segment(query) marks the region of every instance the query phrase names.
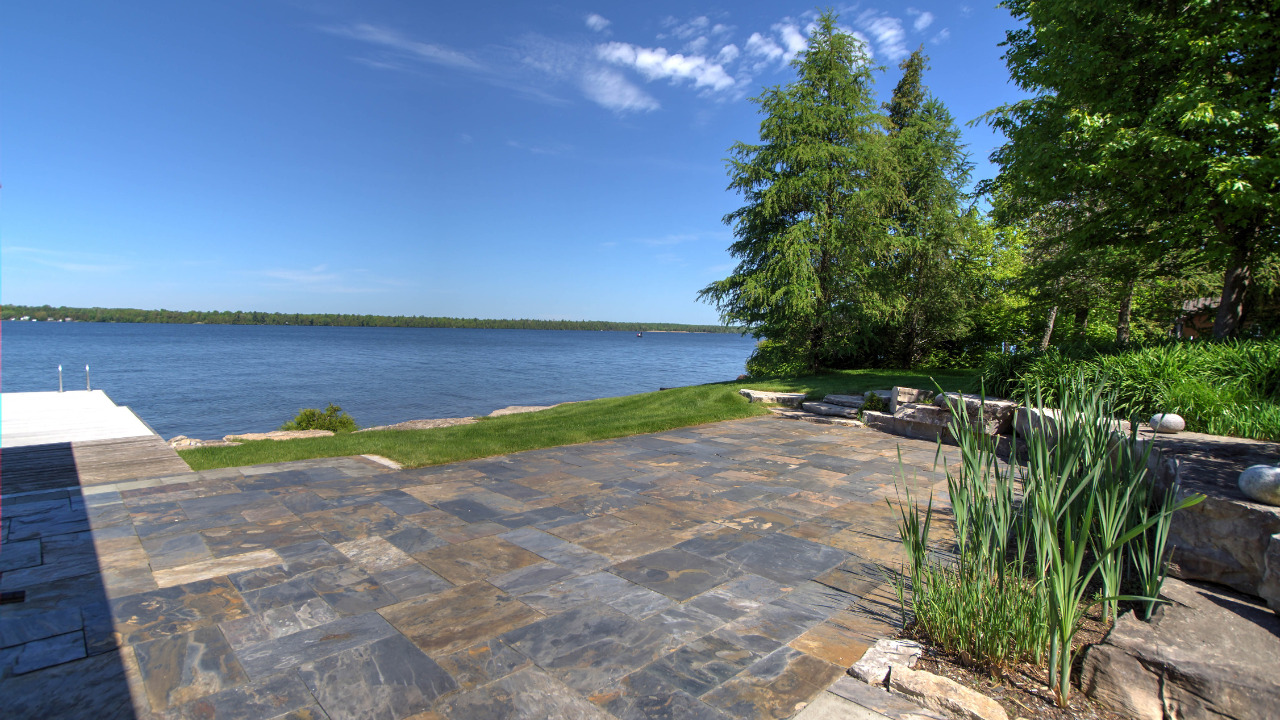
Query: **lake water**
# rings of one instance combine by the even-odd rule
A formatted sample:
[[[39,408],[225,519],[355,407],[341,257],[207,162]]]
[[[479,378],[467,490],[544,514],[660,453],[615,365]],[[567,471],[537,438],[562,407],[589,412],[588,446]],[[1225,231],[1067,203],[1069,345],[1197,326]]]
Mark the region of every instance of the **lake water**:
[[[230,433],[273,430],[304,408],[338,404],[363,427],[415,419],[483,415],[507,405],[542,405],[651,391],[661,388],[730,380],[741,374],[755,341],[733,334],[644,333],[572,331],[7,322],[0,324],[0,388],[5,392],[58,390],[57,365],[62,364],[65,390],[85,389],[84,365],[89,364],[92,388],[104,390],[117,404],[129,406],[166,439],[179,434],[210,440]]]

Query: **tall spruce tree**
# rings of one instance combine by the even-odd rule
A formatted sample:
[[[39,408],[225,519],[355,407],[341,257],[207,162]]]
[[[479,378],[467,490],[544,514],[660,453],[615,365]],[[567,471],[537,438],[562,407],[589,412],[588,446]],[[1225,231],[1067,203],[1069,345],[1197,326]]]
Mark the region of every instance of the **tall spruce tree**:
[[[912,367],[920,363],[932,347],[960,337],[972,328],[969,310],[976,296],[965,261],[966,213],[964,187],[973,168],[959,141],[960,133],[944,104],[930,94],[921,81],[928,62],[920,49],[899,64],[904,73],[886,107],[890,117],[889,145],[899,169],[902,197],[892,215],[891,238],[883,253],[871,258],[876,267],[878,299],[884,321],[880,334],[887,346],[883,360],[898,367]]]
[[[730,188],[742,194],[747,204],[723,218],[737,236],[729,251],[740,262],[730,276],[705,287],[698,296],[715,304],[725,322],[743,325],[756,337],[765,337],[803,369],[814,370],[840,356],[843,335],[854,320],[847,311],[857,306],[850,297],[869,270],[861,250],[885,244],[888,210],[900,192],[885,137],[887,118],[878,111],[873,95],[872,65],[861,41],[839,29],[833,12],[820,16],[804,50],[792,63],[798,78],[788,85],[772,87],[755,99],[765,117],[760,127],[760,144],[737,143],[729,150]]]

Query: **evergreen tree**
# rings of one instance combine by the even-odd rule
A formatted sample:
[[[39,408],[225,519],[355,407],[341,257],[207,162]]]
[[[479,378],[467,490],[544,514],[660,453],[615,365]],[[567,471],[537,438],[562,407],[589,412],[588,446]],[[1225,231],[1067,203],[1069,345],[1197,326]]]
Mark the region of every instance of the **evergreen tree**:
[[[737,143],[730,149],[730,188],[742,194],[748,204],[723,218],[738,237],[729,250],[740,262],[730,276],[705,287],[698,296],[716,304],[725,322],[745,326],[756,337],[766,337],[803,369],[814,370],[841,355],[845,332],[856,319],[849,311],[858,307],[853,295],[868,271],[864,250],[885,245],[888,209],[897,198],[898,187],[885,136],[887,118],[877,111],[872,92],[872,65],[861,41],[837,29],[834,13],[821,15],[804,51],[793,62],[798,78],[789,85],[772,87],[755,99],[765,117],[760,126],[760,144]]]
[[[891,121],[889,143],[900,174],[902,197],[892,216],[891,239],[884,252],[869,259],[875,265],[883,317],[883,329],[879,331],[887,345],[884,360],[897,367],[913,367],[921,362],[929,350],[942,342],[959,338],[972,328],[969,311],[976,296],[973,275],[965,265],[967,232],[977,229],[966,218],[964,187],[973,168],[959,141],[960,133],[948,111],[921,83],[927,59],[919,49],[901,63],[903,75],[886,107]]]

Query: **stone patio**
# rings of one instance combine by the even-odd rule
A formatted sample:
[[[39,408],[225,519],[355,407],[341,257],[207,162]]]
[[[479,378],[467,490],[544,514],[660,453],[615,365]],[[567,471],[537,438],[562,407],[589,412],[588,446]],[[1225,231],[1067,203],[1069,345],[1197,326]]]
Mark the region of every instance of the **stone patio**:
[[[0,592],[26,591],[23,601],[0,605],[0,696],[10,717],[180,718],[785,718],[819,696],[874,640],[894,633],[898,607],[879,567],[900,560],[893,499],[899,453],[923,495],[946,491],[933,444],[874,432],[763,417],[415,470],[395,471],[358,457],[223,470],[52,491],[5,486],[0,532]]]

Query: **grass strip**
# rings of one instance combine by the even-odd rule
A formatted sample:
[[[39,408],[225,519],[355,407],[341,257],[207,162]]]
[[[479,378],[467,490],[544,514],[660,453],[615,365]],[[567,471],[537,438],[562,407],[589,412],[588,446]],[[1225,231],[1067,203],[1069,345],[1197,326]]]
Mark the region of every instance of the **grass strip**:
[[[748,404],[737,392],[742,387],[790,392],[804,392],[815,398],[834,393],[857,393],[899,385],[932,388],[929,372],[859,370],[834,372],[802,377],[726,382],[566,404],[538,412],[486,418],[475,424],[423,430],[379,431],[280,441],[255,441],[229,447],[203,447],[178,451],[193,471],[330,457],[370,454],[385,456],[409,468],[461,461],[522,451],[602,440],[766,414],[764,406]],[[935,375],[944,389],[973,389],[976,372],[946,371]]]

